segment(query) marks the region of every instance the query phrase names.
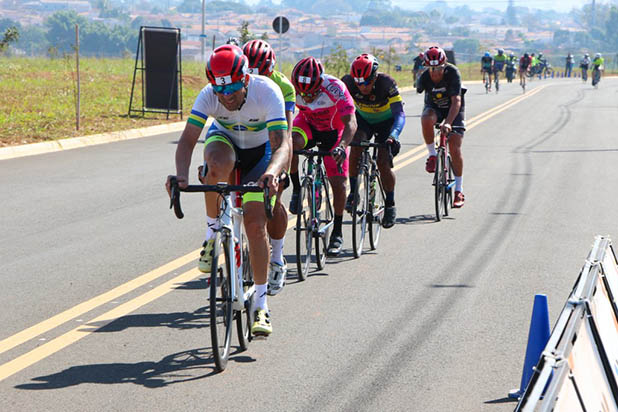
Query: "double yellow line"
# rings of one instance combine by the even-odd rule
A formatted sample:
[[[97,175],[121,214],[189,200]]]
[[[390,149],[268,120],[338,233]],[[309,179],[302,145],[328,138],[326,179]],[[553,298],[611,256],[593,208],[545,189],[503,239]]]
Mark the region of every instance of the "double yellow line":
[[[0,366],[0,381],[1,381],[89,335],[102,326],[130,313],[172,291],[180,284],[191,280],[201,274],[196,268],[192,268],[155,288],[110,310],[86,323],[81,325],[62,335]],[[189,253],[117,287],[26,329],[5,339],[0,342],[0,354],[8,351],[96,308],[174,271],[185,265],[194,261],[200,249],[197,249]],[[519,102],[536,94],[546,86],[540,86],[523,95],[510,100],[486,112],[476,116],[469,120],[468,130],[484,122]],[[425,156],[427,152],[423,144],[398,156],[395,162],[394,171],[398,170],[415,161]],[[288,222],[288,229],[295,225],[296,218],[294,215]],[[96,324],[97,327],[88,328],[88,324]]]

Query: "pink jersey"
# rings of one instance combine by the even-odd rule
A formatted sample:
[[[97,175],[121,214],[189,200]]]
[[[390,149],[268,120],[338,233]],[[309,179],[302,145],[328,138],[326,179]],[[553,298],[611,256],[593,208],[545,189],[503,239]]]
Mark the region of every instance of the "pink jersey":
[[[299,116],[303,116],[307,123],[313,128],[318,131],[343,130],[344,125],[340,117],[343,116],[353,114],[355,110],[354,102],[344,83],[340,80],[332,76],[324,74],[322,84],[320,87],[321,93],[312,103],[306,103],[298,93],[296,96],[296,105],[300,111]]]

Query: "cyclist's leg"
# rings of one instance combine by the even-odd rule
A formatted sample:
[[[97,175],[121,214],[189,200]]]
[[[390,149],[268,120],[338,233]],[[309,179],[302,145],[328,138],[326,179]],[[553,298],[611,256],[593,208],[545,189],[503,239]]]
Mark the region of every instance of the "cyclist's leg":
[[[382,223],[385,228],[391,228],[395,223],[396,216],[395,199],[395,188],[396,178],[391,166],[391,161],[388,148],[379,148],[378,151],[377,163],[385,194],[385,210]],[[385,143],[389,136],[393,123],[393,119],[376,125],[374,129],[376,133],[375,137],[376,143]]]
[[[453,122],[453,131],[448,137],[449,152],[451,156],[453,171],[455,178],[455,193],[454,206],[459,207],[463,206],[463,156],[461,150],[465,128],[465,123],[464,119],[465,113],[465,108],[463,107]]]
[[[303,117],[299,115],[294,120],[292,132],[292,142],[293,150],[300,150],[308,146],[313,139],[311,129]],[[298,213],[299,206],[298,203],[300,187],[300,179],[298,169],[298,155],[293,155],[290,170],[290,179],[293,187],[293,191],[290,202],[289,209],[292,214]]]
[[[348,212],[352,212],[353,195],[356,188],[360,157],[362,152],[362,147],[350,147],[349,166],[349,171],[350,193],[346,202],[346,206],[345,207]],[[356,112],[357,126],[357,130],[353,139],[353,142],[358,143],[367,140],[371,133],[370,125]]]
[[[438,123],[438,117],[436,109],[432,108],[429,106],[425,106],[421,116],[421,121],[423,138],[429,153],[427,160],[426,166],[426,170],[432,173],[434,172],[429,170],[432,168],[427,166],[431,166],[432,159],[433,157],[433,167],[435,170],[435,158],[436,154],[435,145],[434,138],[435,140],[434,130],[434,126],[437,121]]]

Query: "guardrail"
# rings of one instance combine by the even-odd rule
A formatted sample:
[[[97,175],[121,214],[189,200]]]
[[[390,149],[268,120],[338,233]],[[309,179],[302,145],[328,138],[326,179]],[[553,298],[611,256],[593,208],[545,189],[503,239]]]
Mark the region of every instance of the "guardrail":
[[[585,264],[559,317],[526,389],[515,410],[523,412],[538,411],[618,411],[618,307],[616,299],[618,295],[618,265],[610,237],[597,236]]]

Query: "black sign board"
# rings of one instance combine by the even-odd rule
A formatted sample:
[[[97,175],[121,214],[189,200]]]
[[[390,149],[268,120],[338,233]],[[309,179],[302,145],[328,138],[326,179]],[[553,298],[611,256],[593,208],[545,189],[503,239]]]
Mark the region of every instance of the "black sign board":
[[[282,34],[286,33],[289,29],[290,25],[289,21],[286,17],[280,16],[279,16],[274,19],[272,24],[273,28],[276,33]]]

